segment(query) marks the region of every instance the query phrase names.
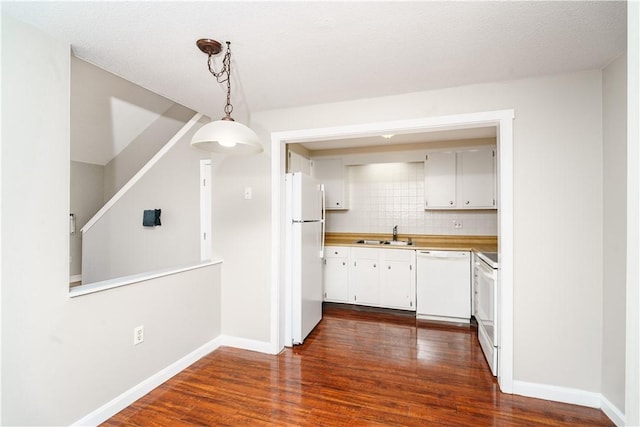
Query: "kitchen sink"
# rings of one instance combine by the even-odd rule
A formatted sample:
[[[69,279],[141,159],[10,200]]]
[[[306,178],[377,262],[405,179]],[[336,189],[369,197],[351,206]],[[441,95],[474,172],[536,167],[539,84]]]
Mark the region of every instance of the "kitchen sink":
[[[413,242],[407,241],[403,241],[397,240],[399,241],[395,241],[391,240],[393,241],[385,241],[384,244],[388,244],[394,246],[406,246],[413,245]]]
[[[375,245],[377,245],[385,244],[385,241],[379,240],[359,240],[354,243],[358,244]]]
[[[387,240],[359,240],[355,242],[356,244],[375,245],[381,245],[402,246],[406,246],[413,245],[413,242],[407,241],[403,241],[397,240],[399,241]]]

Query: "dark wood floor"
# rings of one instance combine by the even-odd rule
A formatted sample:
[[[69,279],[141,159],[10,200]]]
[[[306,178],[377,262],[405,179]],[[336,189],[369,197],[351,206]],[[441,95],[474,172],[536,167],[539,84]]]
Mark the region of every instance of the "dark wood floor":
[[[273,356],[230,348],[216,350],[110,419],[103,426],[321,425],[424,426],[561,426],[614,425],[600,410],[499,393],[498,384],[490,373],[478,344],[474,328],[441,326],[419,322],[412,317],[327,306],[322,321],[302,345]]]

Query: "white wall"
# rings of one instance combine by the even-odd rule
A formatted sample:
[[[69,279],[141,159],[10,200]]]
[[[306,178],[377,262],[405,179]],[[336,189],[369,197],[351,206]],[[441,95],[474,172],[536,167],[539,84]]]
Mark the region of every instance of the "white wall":
[[[514,135],[515,250],[514,257],[514,379],[524,382],[538,383],[598,392],[601,384],[602,278],[602,100],[601,71],[588,71],[559,76],[467,86],[395,96],[256,113],[252,117],[252,126],[261,132],[263,141],[268,140],[268,132],[497,110],[515,108]],[[261,271],[262,280],[253,284],[254,290],[265,287],[271,271]],[[234,280],[247,283],[242,272],[233,270]],[[251,170],[238,164],[238,176]],[[235,302],[224,300],[231,307]],[[236,203],[228,205],[232,210]]]
[[[200,259],[200,159],[210,159],[210,153],[192,148],[189,143],[198,126],[188,132],[138,181],[90,228],[83,233],[83,262],[82,266],[83,284],[172,267],[198,264]],[[148,209],[161,209],[161,227],[142,227],[143,211]]]
[[[626,250],[626,133],[626,56],[622,56],[604,69],[603,76],[603,258],[603,354],[602,393],[624,414],[625,358],[625,329],[626,259],[623,255]]]
[[[262,137],[265,152],[258,155],[244,156],[214,155],[212,159],[212,212],[213,220],[212,237],[214,258],[224,258],[222,298],[222,334],[265,343],[270,342],[270,264],[271,258],[270,209],[269,146]],[[253,199],[244,199],[244,187],[252,187]]]
[[[14,20],[3,13],[2,18],[2,266],[2,368],[1,389],[2,425],[69,425],[179,359],[220,335],[220,266],[216,265],[125,287],[70,299],[68,295],[69,123],[69,77],[70,48],[68,44],[53,40],[38,30]],[[134,326],[145,325],[145,342],[135,347],[132,343]]]
[[[82,271],[82,236],[81,229],[103,205],[104,166],[72,161],[70,167],[70,213],[76,214],[76,233],[69,236],[70,252],[70,276],[79,275]]]

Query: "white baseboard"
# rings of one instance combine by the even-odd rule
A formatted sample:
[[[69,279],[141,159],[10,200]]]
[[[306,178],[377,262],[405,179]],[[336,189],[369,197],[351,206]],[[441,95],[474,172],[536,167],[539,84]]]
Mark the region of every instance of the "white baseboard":
[[[133,387],[74,423],[71,426],[96,426],[107,420],[111,417],[160,385],[195,362],[221,346],[221,338],[218,337],[202,346],[175,362]]]
[[[269,342],[259,341],[242,338],[235,337],[231,336],[223,335],[220,337],[221,341],[221,345],[242,349],[247,350],[269,354],[276,354],[273,350],[273,345]]]
[[[601,408],[606,415],[613,421],[616,426],[621,427],[626,425],[625,416],[622,412],[605,397],[601,395]]]
[[[621,411],[600,393],[586,391],[582,390],[543,384],[532,383],[514,380],[513,383],[513,394],[553,401],[578,405],[600,409],[618,426],[625,426],[625,416]]]
[[[544,384],[532,383],[514,380],[513,383],[513,394],[560,402],[573,404],[595,408],[600,408],[601,404],[601,395],[598,393],[575,389]]]

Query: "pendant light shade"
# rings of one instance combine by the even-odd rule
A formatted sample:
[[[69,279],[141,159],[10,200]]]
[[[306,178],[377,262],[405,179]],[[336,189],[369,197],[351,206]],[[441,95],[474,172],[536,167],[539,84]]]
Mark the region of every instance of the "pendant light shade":
[[[212,152],[231,154],[254,154],[261,153],[263,149],[258,137],[254,131],[242,124],[234,121],[231,115],[233,108],[231,101],[231,57],[230,42],[226,42],[227,48],[223,61],[223,67],[219,72],[215,71],[213,63],[213,56],[219,54],[222,50],[222,46],[218,41],[210,39],[201,39],[196,42],[197,47],[204,53],[208,55],[208,70],[216,79],[220,83],[226,83],[227,90],[226,103],[224,108],[225,116],[220,120],[214,121],[204,125],[193,136],[191,145],[196,148]]]
[[[263,148],[255,132],[243,124],[227,119],[223,119],[208,123],[201,127],[194,135],[190,144],[196,148],[218,153],[235,154],[255,154],[263,152]]]

